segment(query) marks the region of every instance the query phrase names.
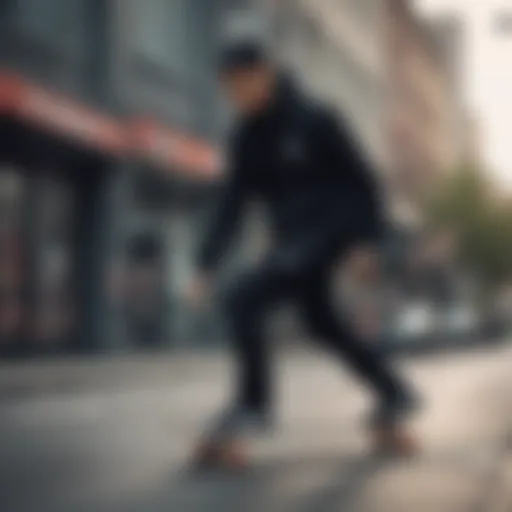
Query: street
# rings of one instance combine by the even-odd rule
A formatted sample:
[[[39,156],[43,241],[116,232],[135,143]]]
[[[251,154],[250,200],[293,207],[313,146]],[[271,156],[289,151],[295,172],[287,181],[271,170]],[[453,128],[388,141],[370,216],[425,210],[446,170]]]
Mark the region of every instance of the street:
[[[0,401],[0,502],[5,512],[116,512],[291,511],[310,512],[336,511],[401,512],[512,511],[512,350],[504,346],[466,353],[432,356],[398,362],[425,398],[426,404],[415,425],[424,442],[424,453],[415,461],[378,460],[365,454],[365,438],[361,423],[367,408],[371,405],[362,389],[348,375],[320,356],[301,354],[278,359],[278,429],[271,439],[254,441],[254,468],[242,475],[187,475],[183,469],[187,454],[205,424],[227,398],[229,368],[226,361],[213,357],[210,365],[205,355],[200,363],[189,360],[173,375],[176,364],[169,361],[169,379],[138,379],[134,384],[102,390],[94,387],[68,393],[34,394]]]

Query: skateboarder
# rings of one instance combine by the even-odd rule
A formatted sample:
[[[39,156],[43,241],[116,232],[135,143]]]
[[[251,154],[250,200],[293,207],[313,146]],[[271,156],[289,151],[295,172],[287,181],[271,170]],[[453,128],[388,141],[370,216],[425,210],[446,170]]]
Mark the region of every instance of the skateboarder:
[[[345,124],[327,108],[309,98],[275,64],[262,45],[252,41],[238,41],[223,50],[220,66],[221,80],[239,116],[231,147],[231,166],[225,192],[199,254],[198,271],[188,289],[189,299],[199,304],[206,297],[216,267],[234,237],[250,200],[259,200],[267,209],[272,235],[271,247],[262,261],[246,274],[239,276],[227,296],[225,313],[231,329],[238,366],[237,397],[206,436],[197,452],[198,462],[210,462],[236,466],[245,463],[246,454],[245,435],[251,430],[269,425],[272,408],[272,395],[269,371],[269,343],[264,334],[266,316],[278,301],[291,301],[297,306],[307,332],[322,344],[341,363],[343,359],[373,392],[377,401],[371,424],[376,444],[402,452],[411,451],[413,444],[404,424],[415,403],[405,385],[371,346],[355,334],[348,323],[338,318],[330,298],[331,271],[340,262],[354,261],[360,274],[370,278],[378,273],[378,249],[384,226],[379,191],[369,168]]]

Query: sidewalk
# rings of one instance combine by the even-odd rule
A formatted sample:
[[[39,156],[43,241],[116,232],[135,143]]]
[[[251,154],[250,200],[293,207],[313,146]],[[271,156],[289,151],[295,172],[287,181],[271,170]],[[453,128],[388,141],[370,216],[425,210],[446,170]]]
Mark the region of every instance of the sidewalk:
[[[40,362],[0,368],[1,384],[10,385],[21,379],[44,391],[50,382],[96,391],[1,403],[0,442],[0,484],[10,511],[72,512],[158,512],[164,510],[187,512],[265,511],[272,512],[458,512],[511,512],[512,453],[505,443],[505,433],[512,428],[508,416],[510,400],[512,350],[498,349],[479,354],[471,353],[418,359],[399,364],[425,398],[425,407],[415,423],[425,448],[420,458],[408,461],[382,461],[366,455],[367,438],[360,422],[368,409],[368,396],[347,371],[338,369],[328,358],[299,354],[277,358],[278,427],[273,435],[253,445],[254,462],[250,472],[239,476],[210,475],[184,478],[183,467],[207,420],[217,412],[229,391],[227,359],[221,356],[140,356],[83,361]],[[104,392],[105,386],[119,388],[112,392]]]
[[[219,375],[230,371],[231,359],[229,352],[220,350],[216,351],[188,351],[184,350],[145,354],[140,353],[88,356],[0,361],[0,400],[59,393],[94,392],[136,389],[146,389],[190,382],[198,383],[213,379]],[[317,358],[301,348],[290,348],[284,358],[288,361],[303,361],[306,365]],[[280,358],[280,353],[275,353],[276,358]]]
[[[45,394],[82,392],[126,388],[152,387],[190,378],[198,378],[206,373],[216,372],[220,366],[225,366],[227,360],[223,354],[172,353],[162,353],[150,355],[135,354],[110,356],[106,355],[94,357],[87,356],[52,359],[38,359],[27,361],[0,361],[0,400]]]
[[[6,400],[48,394],[114,390],[158,387],[188,380],[197,382],[230,370],[230,357],[228,352],[219,350],[210,352],[190,351],[180,351],[145,354],[79,356],[71,357],[0,361],[0,400]],[[407,354],[395,355],[394,359],[410,361],[420,365],[433,361],[456,357],[470,357],[475,351],[485,353],[489,348],[470,348],[453,353]],[[326,354],[320,350],[311,351],[304,346],[298,345],[275,351],[277,359],[308,364],[313,360],[325,358]]]

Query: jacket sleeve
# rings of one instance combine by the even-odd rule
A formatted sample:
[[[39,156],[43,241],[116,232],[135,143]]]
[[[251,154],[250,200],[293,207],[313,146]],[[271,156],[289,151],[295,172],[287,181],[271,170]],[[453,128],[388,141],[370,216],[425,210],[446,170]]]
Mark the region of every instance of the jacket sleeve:
[[[197,257],[197,266],[204,272],[213,271],[229,247],[242,221],[243,208],[249,195],[247,179],[244,172],[241,156],[240,143],[234,143],[232,149],[232,164],[220,197],[211,216],[211,222],[207,226],[206,232]]]
[[[346,182],[355,189],[351,193],[357,198],[358,208],[355,213],[354,225],[357,225],[357,236],[363,241],[379,244],[384,236],[387,222],[385,217],[382,191],[377,179],[376,172],[366,158],[361,147],[355,136],[350,131],[346,123],[342,118],[338,118],[333,114],[327,112],[322,115],[317,127],[317,131],[322,151],[332,167],[334,172],[339,172],[346,175]],[[334,230],[339,217],[334,211],[331,217]],[[339,203],[340,215],[347,215],[340,212],[344,205]]]

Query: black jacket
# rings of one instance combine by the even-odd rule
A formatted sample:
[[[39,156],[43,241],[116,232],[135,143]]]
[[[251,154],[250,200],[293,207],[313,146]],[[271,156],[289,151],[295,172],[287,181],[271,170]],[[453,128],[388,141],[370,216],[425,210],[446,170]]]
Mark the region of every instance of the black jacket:
[[[242,220],[244,207],[251,200],[259,200],[267,207],[272,229],[278,240],[290,239],[308,232],[314,234],[314,240],[334,236],[372,241],[376,241],[382,233],[383,221],[379,192],[370,168],[344,123],[323,106],[317,104],[298,91],[290,80],[282,79],[274,103],[260,116],[242,121],[235,131],[231,149],[231,171],[228,177],[224,194],[219,203],[218,209],[199,253],[199,266],[206,271],[213,268],[222,256]]]

